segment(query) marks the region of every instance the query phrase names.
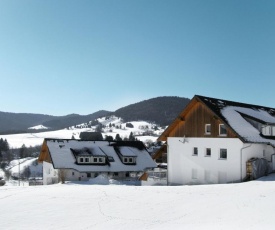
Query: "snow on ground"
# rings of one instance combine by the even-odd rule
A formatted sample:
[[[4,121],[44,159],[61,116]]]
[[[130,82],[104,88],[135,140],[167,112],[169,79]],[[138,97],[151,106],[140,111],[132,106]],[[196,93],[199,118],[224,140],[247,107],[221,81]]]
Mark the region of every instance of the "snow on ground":
[[[275,195],[275,173],[256,181],[236,184],[186,186],[130,186],[112,185],[108,186],[102,185],[73,184],[73,183],[31,187],[4,186],[0,187],[0,207],[2,207],[1,218],[1,229],[118,229],[122,230],[149,229],[209,229],[213,230],[234,229],[274,229]]]
[[[112,116],[107,119],[105,118],[97,119],[103,124],[107,126],[103,130],[103,139],[106,136],[111,136],[115,139],[116,134],[119,134],[121,138],[127,137],[128,138],[131,132],[135,135],[140,135],[135,137],[139,140],[145,142],[151,141],[154,142],[163,130],[160,129],[155,131],[153,128],[155,125],[147,122],[141,121],[127,122],[133,124],[134,128],[126,127],[126,123],[122,123],[120,118],[114,117],[116,116]],[[16,148],[20,148],[24,143],[26,147],[31,146],[42,145],[44,138],[52,138],[71,139],[74,135],[75,139],[79,139],[80,132],[94,132],[96,127],[91,127],[89,128],[83,124],[79,125],[80,128],[70,127],[68,129],[64,129],[55,131],[50,131],[35,133],[12,134],[10,135],[0,135],[0,138],[7,139],[8,143],[9,143],[10,147]],[[144,135],[143,133],[147,131],[153,132],[150,135]],[[121,124],[121,129],[113,126],[109,127],[110,123],[116,126],[120,126]]]

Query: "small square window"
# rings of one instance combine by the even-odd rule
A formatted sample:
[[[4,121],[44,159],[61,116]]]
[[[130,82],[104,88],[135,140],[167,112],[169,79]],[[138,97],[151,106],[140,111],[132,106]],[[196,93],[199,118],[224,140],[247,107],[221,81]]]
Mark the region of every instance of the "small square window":
[[[129,163],[132,163],[133,162],[133,158],[131,156],[129,159]]]
[[[220,149],[220,159],[227,159],[227,149]]]
[[[85,159],[86,164],[87,163],[89,162],[89,158],[87,156]]]
[[[82,164],[84,161],[84,160],[81,156],[81,158],[79,158],[79,160]]]
[[[194,147],[193,151],[193,155],[196,155],[197,157],[198,153],[198,148],[196,147]]]
[[[224,124],[220,124],[219,127],[219,135],[220,135],[224,136],[227,135],[227,131],[225,125]]]
[[[99,160],[100,163],[104,162],[103,161],[102,157],[100,157]]]
[[[211,156],[211,148],[206,148],[206,156]]]
[[[205,134],[211,134],[211,124],[206,124],[205,127]]]
[[[128,163],[128,158],[125,157],[124,159],[124,163]]]
[[[94,162],[97,163],[98,162],[98,158],[94,158]]]

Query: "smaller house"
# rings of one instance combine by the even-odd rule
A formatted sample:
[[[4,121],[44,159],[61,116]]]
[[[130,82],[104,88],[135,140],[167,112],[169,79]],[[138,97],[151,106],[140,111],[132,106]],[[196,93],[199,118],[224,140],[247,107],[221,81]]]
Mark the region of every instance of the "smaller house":
[[[89,141],[65,139],[45,139],[42,146],[38,161],[43,164],[43,185],[58,183],[59,180],[80,181],[87,181],[100,175],[105,175],[112,179],[119,180],[138,180],[142,174],[148,170],[156,167],[156,164],[147,151],[143,143],[139,141]]]

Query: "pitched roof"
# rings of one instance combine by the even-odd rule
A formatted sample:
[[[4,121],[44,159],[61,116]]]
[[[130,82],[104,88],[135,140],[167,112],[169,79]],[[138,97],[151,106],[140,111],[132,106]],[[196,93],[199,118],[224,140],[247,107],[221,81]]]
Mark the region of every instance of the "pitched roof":
[[[135,171],[143,171],[148,168],[152,168],[156,167],[156,164],[150,156],[142,142],[140,143],[125,142],[93,141],[86,141],[66,139],[45,139],[44,142],[47,146],[54,168],[59,169],[63,168],[68,169],[74,169],[80,172],[112,172]],[[76,156],[83,155],[104,156],[108,158],[113,160],[108,162],[108,164],[100,165],[84,165],[76,164]],[[129,156],[136,157],[136,165],[126,165],[122,163],[115,148],[117,148],[123,156]]]
[[[240,138],[245,142],[252,143],[268,143],[275,147],[275,137],[273,141],[272,138],[263,136],[261,133],[249,120],[259,123],[263,125],[275,125],[275,108],[271,108],[263,106],[243,103],[213,98],[196,95],[196,97],[206,105],[222,120],[237,133]]]
[[[266,143],[270,144],[275,147],[275,137],[271,137],[263,136],[255,124],[257,123],[261,125],[275,125],[275,108],[271,108],[263,106],[243,103],[208,97],[196,95],[194,97],[186,107],[183,111],[178,118],[191,106],[194,101],[199,101],[204,104],[226,125],[232,129],[243,142],[254,143]],[[172,124],[177,122],[177,118]],[[252,124],[254,121],[254,125]]]

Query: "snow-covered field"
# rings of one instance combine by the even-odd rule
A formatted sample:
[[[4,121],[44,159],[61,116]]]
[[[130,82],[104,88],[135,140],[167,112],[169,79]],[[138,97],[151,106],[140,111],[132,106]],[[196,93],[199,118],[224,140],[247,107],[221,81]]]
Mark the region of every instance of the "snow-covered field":
[[[0,204],[1,210],[0,221],[1,229],[128,229],[199,229],[256,229],[274,229],[275,197],[275,173],[257,181],[235,184],[213,185],[183,186],[172,187],[160,186],[129,186],[113,185],[107,186],[101,185],[61,184],[44,186],[28,187],[4,186],[0,188]]]
[[[163,131],[159,126],[157,131],[153,129],[156,125],[143,121],[136,121],[130,122],[134,127],[132,128],[126,127],[126,123],[123,123],[118,117],[112,116],[108,118],[101,118],[97,120],[103,125],[107,127],[103,129],[103,139],[106,135],[115,138],[116,135],[119,134],[121,138],[128,137],[131,132],[136,136],[138,140],[142,141],[145,143],[148,141],[155,142],[157,138]],[[96,126],[88,128],[86,124],[80,124],[75,127],[69,127],[65,129],[54,131],[48,131],[37,133],[29,133],[6,135],[0,135],[0,138],[6,139],[11,147],[16,148],[20,148],[24,143],[26,147],[27,146],[31,146],[42,145],[44,138],[53,138],[70,139],[74,136],[75,139],[79,139],[80,132],[91,132],[95,131]],[[44,129],[45,127],[41,125],[36,126],[30,128],[40,129]],[[151,132],[155,135],[143,135],[141,134],[147,131]],[[109,127],[111,123],[113,126]]]

